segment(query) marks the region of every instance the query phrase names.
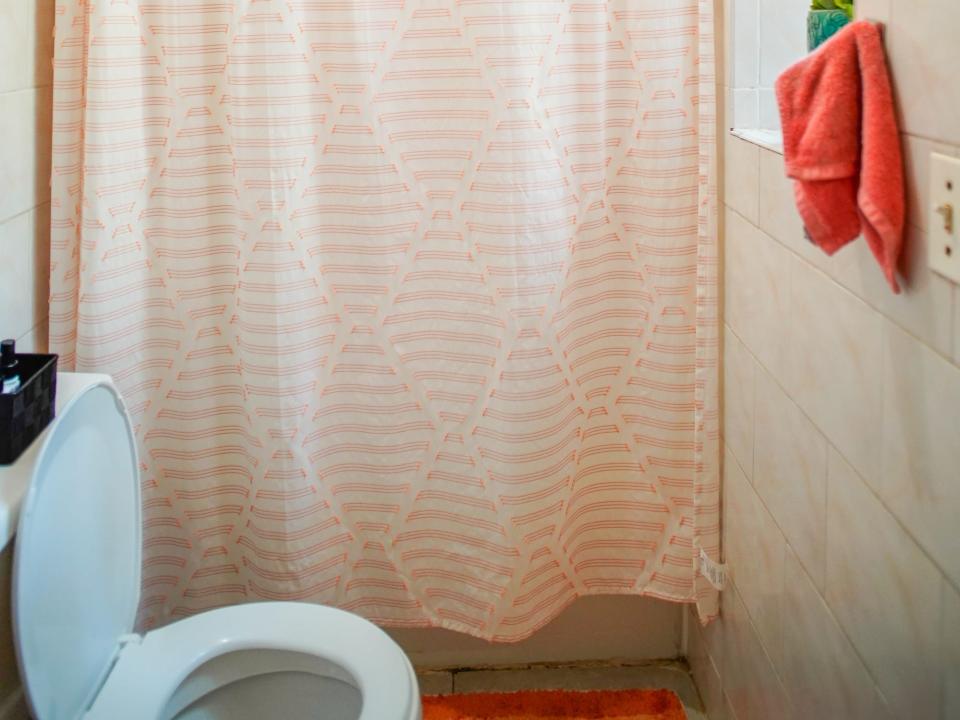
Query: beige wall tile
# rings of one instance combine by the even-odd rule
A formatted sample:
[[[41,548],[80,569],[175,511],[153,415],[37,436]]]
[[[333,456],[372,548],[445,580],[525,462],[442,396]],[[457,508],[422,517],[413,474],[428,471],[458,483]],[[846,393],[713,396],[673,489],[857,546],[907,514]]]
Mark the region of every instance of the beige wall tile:
[[[725,137],[724,170],[724,191],[726,204],[754,224],[758,223],[759,203],[759,147],[727,133]]]
[[[50,150],[51,136],[51,88],[23,90],[0,94],[0,115],[4,120],[4,142],[0,144],[0,203],[0,221],[16,216],[49,200]]]
[[[888,324],[884,339],[884,402],[883,413],[881,497],[953,580],[960,585],[960,533],[958,529],[958,511],[960,504],[960,369],[896,327]]]
[[[691,673],[698,689],[707,715],[711,720],[717,720],[722,717],[725,710],[721,677],[717,665],[711,656],[711,650],[704,633],[705,628],[702,627],[695,612],[690,612],[687,617],[689,632],[686,656],[691,668]]]
[[[723,679],[724,690],[736,720],[770,720],[789,717],[789,702],[777,673],[763,647],[759,637],[737,592],[733,587],[729,587],[722,597],[725,667]]]
[[[49,86],[52,82],[52,33],[54,22],[55,0],[0,0],[0,88],[0,93],[42,86]]]
[[[902,293],[897,296],[884,287],[879,308],[885,315],[935,349],[947,356],[951,353],[953,332],[951,308],[955,284],[928,268],[928,235],[910,225],[907,230],[905,251],[900,264]]]
[[[45,318],[29,331],[17,337],[17,352],[36,353],[45,353],[49,351],[49,321]]]
[[[703,642],[704,649],[709,655],[718,674],[723,678],[725,675],[723,650],[724,646],[724,622],[713,622],[705,627],[700,625],[699,619],[695,608],[690,607],[690,614],[691,622],[695,623],[699,630],[699,635]]]
[[[757,372],[756,395],[754,486],[806,569],[822,592],[824,586],[826,519],[827,442],[809,419],[764,370]]]
[[[828,267],[831,258],[806,238],[803,222],[797,210],[794,189],[794,182],[785,175],[783,155],[767,149],[760,149],[760,186],[759,227],[770,236],[815,265],[822,268]]]
[[[736,713],[732,706],[730,702],[729,696],[724,693],[724,714],[721,716],[727,720],[738,720]]]
[[[899,271],[902,293],[898,295],[891,292],[871,252],[862,238],[834,255],[829,272],[839,283],[928,344],[949,356],[952,342],[951,311],[953,284],[927,267],[927,234],[910,224],[906,229],[905,245]]]
[[[836,445],[867,478],[876,478],[879,470],[876,440],[880,431],[882,316],[817,270],[798,259],[791,263],[791,315],[783,320],[789,334],[789,361],[784,386],[795,401],[811,418],[830,441]]]
[[[954,299],[953,308],[954,338],[953,359],[955,364],[960,365],[960,287],[954,287],[953,292]]]
[[[8,92],[28,87],[27,75],[24,71],[24,58],[30,55],[29,46],[32,37],[27,31],[26,12],[24,11],[28,4],[22,0],[1,0],[0,5],[0,25],[3,35],[0,45],[0,92]]]
[[[756,369],[756,362],[746,348],[729,328],[725,326],[724,347],[724,390],[723,413],[723,433],[726,443],[731,449],[748,476],[752,474],[754,445],[754,388]]]
[[[726,480],[725,484],[726,502],[725,560],[730,575],[770,657],[777,662],[781,653],[781,598],[783,590],[783,563],[785,544],[782,534],[761,500],[733,458],[729,456],[725,459]],[[730,673],[731,669],[726,663],[725,670]]]
[[[836,718],[846,720],[879,720],[892,717],[875,690],[873,681],[797,558],[788,551],[785,572],[782,679],[794,707],[796,720],[811,720],[815,718]]]
[[[943,599],[944,605],[942,634],[944,645],[944,651],[942,664],[943,680],[943,709],[942,718],[947,719],[960,717],[960,593],[948,583],[943,582]]]
[[[789,315],[790,253],[737,213],[727,211],[725,228],[725,312],[727,323],[750,350],[774,375],[782,377],[787,363],[787,348],[784,338]]]
[[[1,224],[0,225],[0,239],[3,261],[0,265],[0,334],[4,337],[16,337],[30,330],[35,323],[32,312],[33,293],[31,268],[33,251],[32,213],[28,211]]]
[[[892,0],[857,0],[855,6],[857,19],[867,19],[875,21],[888,22],[890,15],[890,4]]]
[[[900,271],[904,294],[893,296],[862,238],[830,258],[807,242],[780,155],[758,147],[754,182],[754,151],[728,138],[725,286],[726,321],[739,342],[728,343],[727,353],[754,355],[753,413],[733,407],[734,428],[752,427],[752,435],[727,433],[724,527],[727,556],[736,588],[724,594],[724,616],[712,637],[724,639],[723,652],[707,646],[729,702],[728,717],[857,718],[940,720],[960,716],[960,555],[955,516],[960,503],[960,434],[960,288],[927,270],[926,204],[930,152],[960,155],[960,86],[954,80],[960,47],[953,36],[960,25],[960,4],[939,0],[917,3],[857,0],[857,15],[886,23],[885,38],[899,96],[907,178],[909,233]],[[786,569],[767,570],[755,551],[745,550],[747,531],[759,538],[773,533],[765,519],[770,517],[785,537]],[[770,652],[757,599],[771,582],[782,582],[780,648]],[[780,673],[796,712],[792,716],[764,708],[769,683],[759,682],[750,697],[744,677],[767,677]],[[727,56],[752,58],[734,46]],[[753,460],[742,466],[749,446]],[[771,241],[787,252],[780,258]]]
[[[828,537],[826,599],[835,616],[862,657],[895,715],[913,720],[938,720],[940,709],[940,654],[941,574],[845,460],[832,450],[829,460]]]
[[[834,280],[858,297],[864,300],[873,307],[879,309],[885,296],[892,293],[880,267],[862,236],[841,249],[830,258],[826,271]]]
[[[36,327],[48,315],[49,261],[49,203],[23,213],[0,224],[0,253],[5,261],[0,264],[0,336],[18,338]]]
[[[956,33],[960,23],[960,3],[944,0],[928,0],[924,2],[892,2],[887,33],[887,46],[895,87],[903,117],[902,128],[911,134],[960,145],[960,85],[956,81],[956,69],[960,63],[960,46],[957,42]]]

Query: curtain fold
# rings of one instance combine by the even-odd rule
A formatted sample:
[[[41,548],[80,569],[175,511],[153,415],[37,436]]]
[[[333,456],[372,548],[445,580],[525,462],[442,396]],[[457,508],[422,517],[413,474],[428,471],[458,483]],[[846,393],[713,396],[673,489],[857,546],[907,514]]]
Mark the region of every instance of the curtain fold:
[[[717,614],[717,593],[700,571],[700,555],[719,558],[717,157],[712,3],[707,0],[623,0],[601,3],[552,0],[130,0],[58,5],[55,65],[51,341],[65,368],[113,375],[137,428],[144,495],[144,576],[139,625],[147,628],[227,603],[280,599],[333,604],[393,626],[440,626],[505,643],[526,638],[579,596],[603,593],[643,594],[696,605],[704,622]]]

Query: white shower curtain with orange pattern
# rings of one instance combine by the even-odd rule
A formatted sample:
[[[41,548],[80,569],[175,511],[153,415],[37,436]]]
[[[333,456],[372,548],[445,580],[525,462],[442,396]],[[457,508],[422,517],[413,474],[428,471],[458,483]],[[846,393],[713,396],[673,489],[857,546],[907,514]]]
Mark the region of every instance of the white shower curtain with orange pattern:
[[[390,626],[440,626],[503,642],[526,638],[579,596],[604,593],[642,594],[697,605],[704,621],[717,614],[717,594],[700,571],[701,553],[718,558],[717,275],[714,39],[711,0],[70,0],[56,9],[51,341],[65,368],[112,374],[137,428],[144,500],[144,574],[140,624],[147,628],[227,603],[292,599],[336,605]]]

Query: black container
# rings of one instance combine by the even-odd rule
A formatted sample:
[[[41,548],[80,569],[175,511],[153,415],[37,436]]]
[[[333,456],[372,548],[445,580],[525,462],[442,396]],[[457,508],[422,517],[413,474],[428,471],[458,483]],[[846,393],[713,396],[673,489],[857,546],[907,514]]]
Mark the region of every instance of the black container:
[[[18,354],[17,358],[21,385],[18,391],[12,394],[0,394],[0,465],[14,462],[19,456],[55,417],[56,373],[58,355],[52,354]]]

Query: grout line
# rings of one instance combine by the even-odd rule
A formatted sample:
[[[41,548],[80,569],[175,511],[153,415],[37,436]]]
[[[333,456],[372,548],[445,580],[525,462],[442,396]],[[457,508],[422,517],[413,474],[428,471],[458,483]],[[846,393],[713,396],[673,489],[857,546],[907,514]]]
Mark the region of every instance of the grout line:
[[[739,602],[746,616],[747,621],[760,647],[764,657],[772,670],[787,702],[789,710],[793,708],[793,702],[781,675],[781,670],[774,662],[760,632],[757,627],[746,603],[744,602],[741,594],[735,583],[731,580],[730,588],[733,592],[737,602]],[[783,622],[782,612],[780,622]],[[723,685],[723,679],[721,676],[721,685]]]
[[[826,610],[828,615],[839,630],[840,634],[852,650],[866,674],[872,682],[876,692],[880,692],[880,685],[879,678],[875,676],[870,666],[840,620],[836,615],[827,598],[827,581],[826,570],[824,576],[824,589],[822,594],[802,563],[798,563],[802,572],[817,592],[818,596]],[[843,455],[837,451],[838,455],[848,464],[858,478],[868,489],[872,491],[869,485]],[[829,503],[829,484],[832,473],[829,453],[828,452],[827,467],[827,500]],[[825,554],[828,555],[827,547],[825,541]],[[829,527],[829,523],[825,523],[825,530]],[[941,587],[944,579],[941,576]]]
[[[40,319],[30,328],[17,337],[18,342],[27,336],[41,328],[49,322],[49,314]],[[44,338],[44,346],[49,344],[49,337]]]
[[[722,705],[722,709],[729,714],[728,720],[740,720],[732,703],[728,695],[724,689],[721,693]]]
[[[911,132],[902,127],[898,129],[900,135],[918,139],[928,142],[951,147],[956,151],[960,151],[960,145],[954,140],[948,140],[927,135],[915,132]]]
[[[941,668],[938,680],[938,699],[944,718],[949,704],[948,672],[944,669],[949,667],[946,662],[949,653],[947,640],[941,637],[938,650],[938,667]],[[947,592],[950,588],[947,582],[942,578],[939,591],[940,609],[939,625],[941,632],[945,634],[947,615]]]
[[[52,201],[52,197],[48,196],[31,207],[24,209],[4,218],[0,219],[0,227],[10,222],[17,220],[30,213],[33,213],[47,205],[51,205]],[[49,230],[49,227],[45,229]]]

